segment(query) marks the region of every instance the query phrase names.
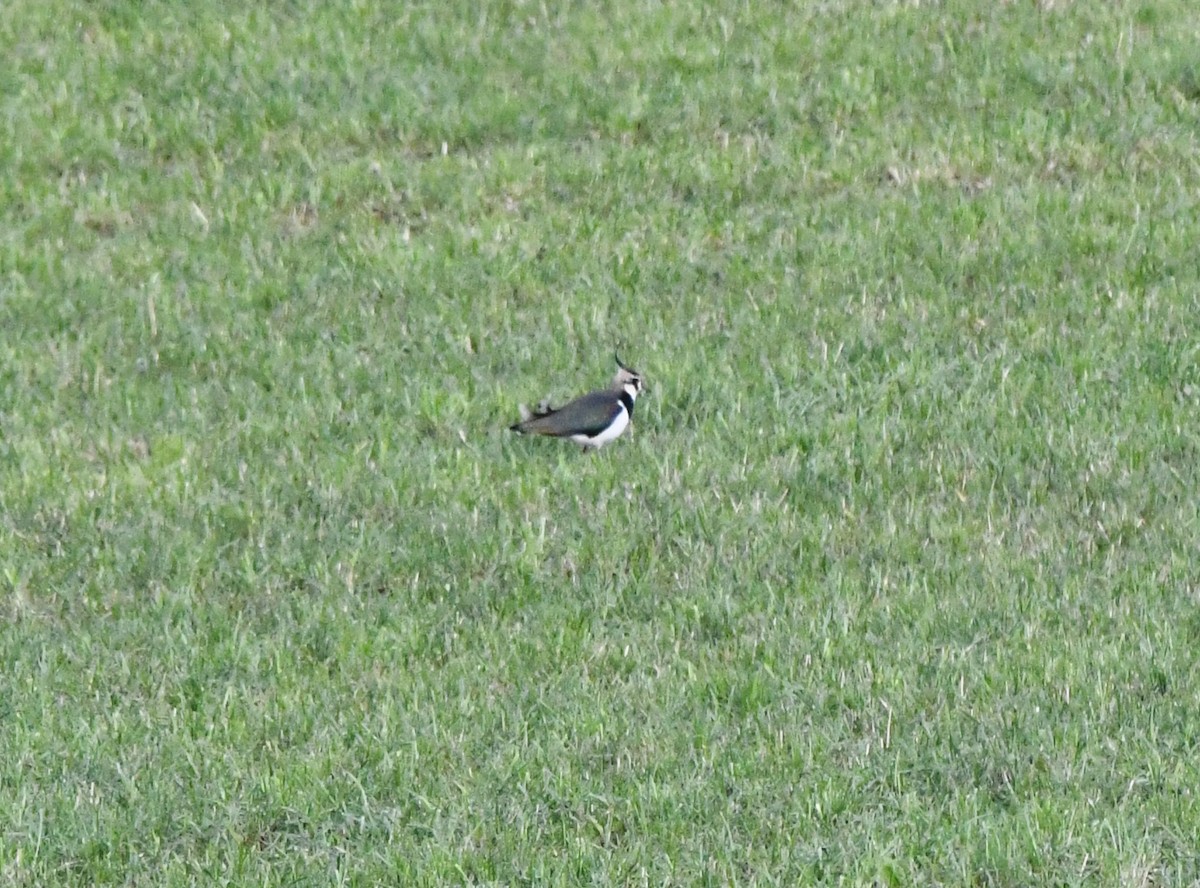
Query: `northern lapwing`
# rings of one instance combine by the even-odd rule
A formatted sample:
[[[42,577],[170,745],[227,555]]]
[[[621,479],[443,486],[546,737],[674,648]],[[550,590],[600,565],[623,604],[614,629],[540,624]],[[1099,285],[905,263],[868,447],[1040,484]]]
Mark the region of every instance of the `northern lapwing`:
[[[522,421],[510,426],[511,430],[525,434],[535,434],[569,439],[581,445],[585,451],[598,448],[620,436],[630,424],[637,396],[644,389],[641,374],[622,364],[617,356],[618,370],[609,388],[588,393],[557,409],[542,406],[532,412],[522,408]]]

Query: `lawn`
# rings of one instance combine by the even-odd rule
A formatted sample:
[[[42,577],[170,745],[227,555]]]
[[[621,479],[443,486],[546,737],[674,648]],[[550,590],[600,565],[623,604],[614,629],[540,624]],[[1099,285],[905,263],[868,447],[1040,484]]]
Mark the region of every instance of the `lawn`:
[[[13,885],[1200,885],[1200,343],[1200,9],[1190,2],[569,2],[266,3],[9,0],[0,12],[0,881]],[[631,432],[598,452],[508,433],[520,403],[560,402],[609,380],[616,348],[648,381]]]

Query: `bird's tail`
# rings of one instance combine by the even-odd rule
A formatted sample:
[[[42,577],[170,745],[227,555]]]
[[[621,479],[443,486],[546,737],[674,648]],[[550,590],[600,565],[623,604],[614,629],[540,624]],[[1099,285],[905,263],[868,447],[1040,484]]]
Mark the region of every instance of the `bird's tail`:
[[[550,415],[555,412],[547,399],[538,404],[535,408],[531,409],[525,404],[518,404],[519,413],[521,417],[521,421],[510,426],[510,430],[520,433],[524,433],[528,430],[524,426],[530,422]]]

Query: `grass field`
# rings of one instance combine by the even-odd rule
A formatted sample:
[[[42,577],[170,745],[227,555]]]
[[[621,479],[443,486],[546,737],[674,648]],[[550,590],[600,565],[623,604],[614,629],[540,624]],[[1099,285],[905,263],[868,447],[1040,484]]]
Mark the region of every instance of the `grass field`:
[[[8,0],[0,11],[0,874],[4,885],[1200,885],[1200,368],[1200,9],[1190,2],[678,2],[144,3]],[[632,433],[597,453],[506,432],[520,402],[559,401],[608,381],[615,347],[649,382]]]

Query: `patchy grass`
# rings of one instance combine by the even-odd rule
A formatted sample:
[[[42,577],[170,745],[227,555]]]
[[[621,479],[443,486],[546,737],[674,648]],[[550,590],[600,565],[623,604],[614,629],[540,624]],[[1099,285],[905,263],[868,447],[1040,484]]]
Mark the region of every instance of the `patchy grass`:
[[[1200,15],[1180,0],[1103,4],[531,4],[130,4],[14,1],[0,10],[0,167],[0,689],[0,872],[8,884],[1173,884],[1197,883],[1198,522],[1197,79],[1193,56]],[[606,380],[616,344],[650,382],[633,433],[597,454],[506,433],[519,402],[570,396]]]

